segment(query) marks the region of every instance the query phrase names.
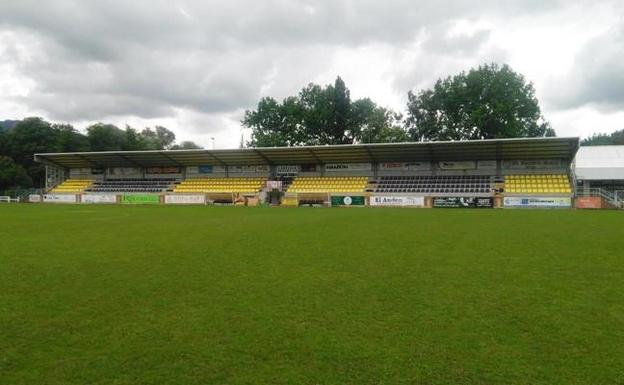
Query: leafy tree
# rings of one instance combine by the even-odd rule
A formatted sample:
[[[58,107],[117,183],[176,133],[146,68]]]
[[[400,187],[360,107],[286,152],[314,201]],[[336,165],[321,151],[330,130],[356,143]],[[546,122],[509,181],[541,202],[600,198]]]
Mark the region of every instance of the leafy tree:
[[[177,150],[194,149],[200,149],[204,148],[195,143],[191,141],[184,141],[179,144],[174,145],[169,149],[173,150]]]
[[[83,152],[91,150],[89,140],[86,136],[74,129],[74,127],[68,124],[53,124],[52,127],[55,132],[57,147],[56,145],[57,151],[64,152]]]
[[[391,141],[403,141],[409,138],[400,124],[401,117],[390,110],[379,107],[369,99],[351,100],[350,93],[343,80],[339,76],[333,84],[324,87],[314,84],[310,84],[301,90],[297,96],[288,97],[281,103],[270,97],[261,98],[255,111],[246,111],[242,125],[252,129],[252,140],[247,145],[254,147],[268,147],[337,144],[348,144],[360,142]]]
[[[97,123],[87,127],[87,135],[91,151],[118,151],[122,150],[126,144],[126,133],[114,125],[101,123]]]
[[[16,164],[12,158],[5,156],[0,156],[0,190],[22,187],[29,187],[32,185],[32,181],[22,166]]]
[[[532,84],[526,82],[523,76],[515,72],[508,65],[489,64],[437,81],[432,89],[423,90],[416,94],[410,91],[408,95],[408,111],[406,125],[412,138],[416,140],[463,140],[487,138],[531,137],[555,136],[555,132],[543,118]]]
[[[610,134],[601,133],[593,135],[581,141],[581,145],[585,146],[598,145],[624,145],[624,129],[617,131]]]
[[[376,106],[369,98],[356,100],[352,105],[352,117],[354,128],[353,136],[356,142],[361,143],[381,143],[402,142],[409,141],[409,136],[402,126],[402,116],[392,111],[385,108]]]
[[[146,144],[146,149],[157,150],[169,149],[173,145],[175,141],[175,135],[173,132],[162,126],[156,126],[154,130],[148,127],[143,130],[141,134]]]

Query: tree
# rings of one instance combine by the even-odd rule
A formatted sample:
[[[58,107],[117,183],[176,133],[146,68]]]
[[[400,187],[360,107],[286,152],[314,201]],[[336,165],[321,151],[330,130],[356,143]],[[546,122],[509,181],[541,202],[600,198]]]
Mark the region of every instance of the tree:
[[[171,150],[177,150],[196,149],[202,149],[204,148],[200,146],[192,141],[184,141],[179,144],[176,144],[170,147]]]
[[[604,145],[624,145],[624,129],[617,131],[610,134],[601,133],[593,135],[581,141],[581,146]]]
[[[146,149],[157,150],[169,149],[173,145],[175,141],[175,135],[173,132],[162,126],[156,126],[154,130],[148,127],[143,130],[141,134],[146,144]]]
[[[389,141],[405,141],[408,137],[400,123],[401,119],[400,115],[378,106],[369,99],[351,100],[350,92],[339,76],[333,84],[324,87],[314,84],[310,84],[301,90],[298,95],[286,98],[281,103],[270,97],[261,98],[255,111],[246,111],[242,124],[252,130],[252,139],[247,145],[254,147],[268,147],[337,144],[348,144],[360,142]]]
[[[354,141],[358,143],[383,143],[402,142],[409,141],[409,136],[402,126],[402,116],[392,111],[385,108],[376,106],[369,98],[356,100],[352,105],[352,110],[351,117],[354,129],[353,133]]]
[[[22,187],[29,187],[32,185],[32,181],[22,166],[16,164],[12,158],[5,156],[0,156],[0,190]]]
[[[542,116],[532,83],[527,83],[522,75],[515,72],[507,65],[490,64],[437,81],[432,89],[422,90],[417,94],[410,91],[408,95],[408,111],[406,125],[413,140],[459,140],[520,137],[532,137],[555,136],[555,132]]]
[[[119,151],[123,149],[126,143],[126,133],[114,125],[101,123],[97,123],[87,127],[87,134],[91,151]]]

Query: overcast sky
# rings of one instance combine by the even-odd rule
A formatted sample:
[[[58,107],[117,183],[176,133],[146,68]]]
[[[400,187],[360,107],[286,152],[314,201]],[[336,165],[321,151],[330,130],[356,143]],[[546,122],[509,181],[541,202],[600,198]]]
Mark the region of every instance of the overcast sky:
[[[172,129],[180,140],[192,140],[207,147],[214,136],[218,148],[237,147],[241,133],[240,119],[263,95],[281,98],[294,94],[309,82],[328,84],[339,74],[351,90],[352,98],[367,97],[386,107],[404,112],[408,91],[430,87],[435,80],[486,62],[507,63],[534,83],[545,118],[550,121],[559,136],[585,136],[624,128],[624,1],[484,0],[479,1],[363,0],[270,1],[82,0],[0,0],[0,120],[36,115],[57,122],[70,122],[79,130],[96,121],[111,122],[123,127],[126,123],[138,128],[160,124]]]

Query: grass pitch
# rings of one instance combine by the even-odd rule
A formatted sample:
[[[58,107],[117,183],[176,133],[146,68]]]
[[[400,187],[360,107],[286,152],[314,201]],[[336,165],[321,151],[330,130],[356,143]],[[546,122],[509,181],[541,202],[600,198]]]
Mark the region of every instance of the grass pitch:
[[[1,205],[0,210],[0,384],[572,384],[624,384],[624,214],[620,212],[566,211],[403,209],[284,209],[216,207],[163,207]]]

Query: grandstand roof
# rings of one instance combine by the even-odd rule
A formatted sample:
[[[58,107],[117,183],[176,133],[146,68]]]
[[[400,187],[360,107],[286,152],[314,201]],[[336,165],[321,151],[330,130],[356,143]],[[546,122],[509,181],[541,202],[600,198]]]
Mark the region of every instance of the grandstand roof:
[[[624,180],[624,145],[606,145],[604,146],[584,146],[580,148],[575,160],[575,173],[578,179],[585,180]]]
[[[399,162],[422,161],[479,160],[510,159],[517,160],[540,159],[564,159],[570,161],[574,158],[579,146],[579,139],[575,137],[566,138],[524,138],[463,141],[421,142],[399,143],[284,147],[202,150],[132,151],[83,152],[67,153],[47,153],[35,154],[35,160],[55,166],[71,168],[92,167],[136,167],[169,166],[226,165],[331,163],[346,162]]]

